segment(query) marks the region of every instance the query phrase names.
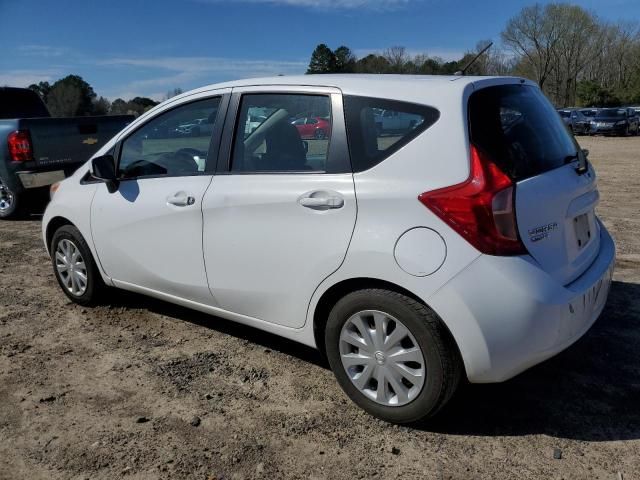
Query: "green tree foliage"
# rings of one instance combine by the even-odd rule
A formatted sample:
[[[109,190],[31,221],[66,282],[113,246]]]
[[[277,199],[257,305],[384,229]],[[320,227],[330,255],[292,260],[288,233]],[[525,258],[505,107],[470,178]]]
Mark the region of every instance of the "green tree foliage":
[[[610,90],[601,86],[596,82],[589,80],[584,80],[577,83],[577,98],[579,106],[592,107],[609,107],[618,106],[621,104],[621,100]]]
[[[319,44],[312,53],[311,58],[307,72],[309,74],[315,74],[336,73],[336,55],[326,44]]]
[[[94,101],[96,95],[92,87],[78,75],[69,75],[53,83],[46,97],[47,106],[52,116],[60,116],[64,117],[73,116],[83,116],[93,114]]]
[[[46,81],[42,81],[37,84],[32,84],[28,86],[29,89],[35,91],[46,104],[48,94],[51,89],[51,85]]]
[[[351,73],[355,71],[356,60],[355,56],[349,48],[345,46],[339,46],[333,53],[335,60],[335,71],[338,73]]]

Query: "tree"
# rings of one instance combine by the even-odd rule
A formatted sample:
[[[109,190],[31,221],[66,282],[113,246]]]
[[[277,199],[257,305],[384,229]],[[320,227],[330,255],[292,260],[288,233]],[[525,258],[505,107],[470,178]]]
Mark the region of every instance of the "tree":
[[[111,107],[111,103],[104,97],[100,96],[98,99],[94,100],[93,109],[93,115],[105,115],[109,113]]]
[[[383,57],[379,55],[374,54],[370,54],[358,60],[355,65],[355,71],[359,73],[370,73],[379,74],[388,73],[389,69],[389,64],[387,60]]]
[[[554,59],[557,54],[557,49],[561,29],[554,15],[553,4],[545,6],[536,3],[535,5],[523,8],[519,14],[509,20],[506,27],[501,36],[503,41],[520,59],[521,66],[528,69],[529,73],[542,88],[549,77],[554,66]]]
[[[166,95],[165,96],[164,100],[167,100],[175,96],[179,95],[183,93],[183,90],[180,88],[175,88],[173,89],[168,91]]]
[[[37,84],[32,84],[28,86],[29,89],[36,92],[45,103],[46,103],[48,95],[51,89],[51,85],[46,81],[42,81]]]
[[[586,80],[578,83],[577,88],[577,99],[580,106],[591,107],[608,107],[619,106],[621,102],[610,90],[601,86],[595,82]]]
[[[357,60],[355,56],[349,48],[345,46],[340,46],[334,51],[335,63],[335,71],[338,73],[351,73],[355,71],[356,60]]]
[[[325,44],[319,44],[315,49],[312,54],[308,69],[306,73],[309,74],[317,74],[332,73],[336,71],[336,57],[333,51]]]
[[[78,116],[91,115],[93,112],[93,100],[97,97],[92,87],[79,76],[75,75],[69,75],[53,83],[47,95],[47,104],[52,116]]]
[[[389,73],[405,73],[406,65],[409,61],[409,58],[405,47],[399,46],[392,46],[384,51],[383,56],[387,60],[389,67]]]

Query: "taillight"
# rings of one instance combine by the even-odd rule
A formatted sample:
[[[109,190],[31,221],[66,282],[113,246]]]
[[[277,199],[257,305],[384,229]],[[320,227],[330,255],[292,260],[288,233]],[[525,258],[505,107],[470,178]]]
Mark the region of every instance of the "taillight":
[[[9,134],[7,140],[9,149],[10,159],[15,162],[23,162],[32,160],[33,155],[29,133],[26,131],[14,131]]]
[[[515,186],[509,177],[499,169],[496,164],[475,146],[471,144],[471,170],[469,178],[462,183],[421,194],[419,200],[482,253],[493,255],[519,255],[528,253],[519,236],[517,229],[514,201]]]

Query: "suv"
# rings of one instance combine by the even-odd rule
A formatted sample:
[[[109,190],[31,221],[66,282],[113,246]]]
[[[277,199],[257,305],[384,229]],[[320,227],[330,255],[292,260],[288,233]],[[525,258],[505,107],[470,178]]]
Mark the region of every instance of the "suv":
[[[388,421],[406,424],[436,414],[450,398],[463,378],[480,383],[504,381],[567,348],[588,330],[605,307],[616,255],[613,240],[594,213],[599,197],[595,171],[536,84],[519,78],[319,75],[243,81],[208,86],[168,100],[129,125],[71,177],[56,185],[43,219],[43,236],[60,289],[73,301],[86,306],[115,293],[109,286],[153,296],[291,339],[322,350],[346,395],[368,412]],[[194,116],[213,118],[213,130],[189,139],[149,138],[148,132],[173,119]],[[328,112],[328,140],[303,140],[291,119],[310,111]],[[381,135],[375,124],[379,110],[408,117],[404,127]],[[252,111],[266,112],[253,129],[245,129]]]

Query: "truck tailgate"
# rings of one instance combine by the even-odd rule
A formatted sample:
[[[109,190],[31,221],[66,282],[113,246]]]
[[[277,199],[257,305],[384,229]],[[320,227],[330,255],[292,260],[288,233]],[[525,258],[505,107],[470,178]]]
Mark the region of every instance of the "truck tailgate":
[[[80,117],[66,118],[40,118],[20,120],[19,125],[20,130],[28,130],[31,138],[35,166],[42,167],[64,167],[85,162],[101,147],[116,134],[132,121],[134,117],[127,115],[113,116]]]

